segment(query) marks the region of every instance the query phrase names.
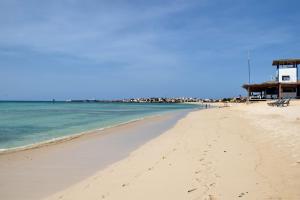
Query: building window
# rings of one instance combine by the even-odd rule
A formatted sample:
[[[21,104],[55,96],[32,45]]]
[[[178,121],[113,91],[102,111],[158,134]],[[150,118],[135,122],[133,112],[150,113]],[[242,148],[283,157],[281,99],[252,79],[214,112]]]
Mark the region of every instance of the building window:
[[[290,80],[290,76],[282,76],[282,81],[289,81]]]
[[[295,93],[296,92],[296,88],[282,88],[282,92],[285,93]]]

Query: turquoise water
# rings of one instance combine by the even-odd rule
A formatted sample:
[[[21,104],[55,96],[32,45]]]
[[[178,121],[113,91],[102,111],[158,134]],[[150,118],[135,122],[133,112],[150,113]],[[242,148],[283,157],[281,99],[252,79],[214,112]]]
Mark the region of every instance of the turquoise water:
[[[0,149],[5,149],[19,147],[41,142],[90,130],[112,126],[144,117],[171,111],[197,108],[197,105],[177,104],[146,104],[124,103],[90,103],[42,102],[0,102]]]

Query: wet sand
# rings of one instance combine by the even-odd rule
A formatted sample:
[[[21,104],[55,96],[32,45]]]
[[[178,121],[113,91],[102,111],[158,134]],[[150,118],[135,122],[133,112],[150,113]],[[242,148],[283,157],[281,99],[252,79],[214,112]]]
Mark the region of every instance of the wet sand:
[[[64,189],[92,175],[98,171],[115,162],[126,157],[134,150],[151,139],[156,137],[171,127],[181,118],[186,115],[187,111],[180,111],[159,116],[149,117],[143,120],[137,121],[100,131],[96,131],[74,139],[56,144],[52,144],[38,148],[4,154],[0,154],[0,199],[11,200],[24,200],[28,199],[33,200],[42,198]]]

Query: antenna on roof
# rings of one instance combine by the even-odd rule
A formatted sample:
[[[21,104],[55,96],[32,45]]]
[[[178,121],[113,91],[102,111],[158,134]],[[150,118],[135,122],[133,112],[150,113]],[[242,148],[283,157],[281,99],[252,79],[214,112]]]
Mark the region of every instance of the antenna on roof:
[[[248,49],[248,82],[250,85],[251,81],[251,74],[250,61],[250,52]]]
[[[248,49],[248,81],[249,87],[248,88],[248,92],[247,105],[249,103],[250,99],[250,87],[251,79],[250,80],[251,76],[250,59],[250,52]]]

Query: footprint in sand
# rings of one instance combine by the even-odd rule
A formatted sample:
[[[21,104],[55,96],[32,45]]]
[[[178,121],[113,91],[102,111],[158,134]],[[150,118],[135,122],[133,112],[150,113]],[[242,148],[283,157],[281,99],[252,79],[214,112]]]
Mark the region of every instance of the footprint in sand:
[[[149,167],[151,168],[148,168],[148,172],[149,171],[153,170],[153,167]]]
[[[244,192],[241,193],[237,196],[240,198],[249,193],[247,192],[244,193]]]
[[[197,188],[193,188],[189,190],[186,192],[190,193],[196,190],[197,190]]]
[[[129,183],[126,183],[122,184],[122,187],[125,187],[129,185]]]

